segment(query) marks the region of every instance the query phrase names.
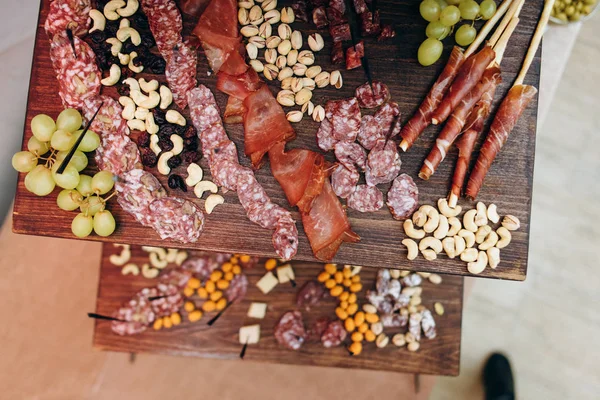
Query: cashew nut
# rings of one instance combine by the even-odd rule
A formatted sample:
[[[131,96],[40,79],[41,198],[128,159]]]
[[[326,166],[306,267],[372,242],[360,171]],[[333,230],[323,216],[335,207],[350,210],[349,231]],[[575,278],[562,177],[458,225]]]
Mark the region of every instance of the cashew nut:
[[[428,278],[431,274],[431,272],[425,272],[417,271],[416,273],[420,276],[424,278]]]
[[[122,27],[117,30],[116,35],[117,39],[124,43],[127,39],[131,39],[132,45],[139,46],[141,43],[141,37],[139,33],[135,28],[129,27]]]
[[[462,225],[460,221],[461,220],[456,217],[448,217],[448,222],[450,226],[450,228],[447,234],[447,236],[453,236],[457,235],[460,230],[462,229]]]
[[[458,236],[462,237],[465,241],[466,243],[466,247],[469,248],[473,247],[475,243],[475,235],[473,232],[463,229],[461,229],[458,234]]]
[[[494,269],[499,265],[500,261],[500,249],[496,248],[497,247],[488,248],[486,252],[488,257],[488,262],[491,268]]]
[[[202,182],[197,183],[194,188],[194,194],[195,194],[197,198],[202,198],[203,195],[205,191],[209,191],[214,194],[218,192],[218,188],[213,182],[209,181],[200,181]]]
[[[119,28],[131,27],[130,21],[126,18],[122,18],[119,24]]]
[[[449,258],[453,259],[456,255],[455,244],[455,239],[452,237],[447,237],[442,240],[442,242],[443,248]]]
[[[405,239],[401,241],[407,248],[408,252],[407,259],[410,260],[414,260],[418,255],[418,246],[416,242],[414,240],[410,239]]]
[[[415,226],[419,227],[423,227],[423,226],[427,221],[427,215],[421,210],[417,210],[413,215],[412,220]]]
[[[487,266],[488,261],[488,257],[485,251],[479,251],[476,261],[467,263],[467,267],[468,271],[472,274],[478,274],[484,271]]]
[[[167,250],[167,254],[165,258],[168,263],[170,263],[175,262],[178,253],[178,249],[170,248],[168,249]]]
[[[422,252],[428,248],[429,248],[433,249],[436,253],[440,253],[443,249],[443,247],[442,242],[438,239],[430,236],[422,239],[419,243],[419,250]]]
[[[163,153],[162,153],[159,158],[157,164],[157,168],[159,173],[163,175],[167,175],[169,174],[171,170],[169,166],[168,165],[168,160],[174,156],[174,155],[171,151],[167,151]]]
[[[454,237],[455,255],[459,257],[466,248],[466,246],[465,239],[461,236],[456,235]]]
[[[168,110],[166,113],[165,118],[168,122],[182,126],[186,126],[186,121],[185,119],[178,111],[174,110]]]
[[[93,23],[92,27],[90,28],[89,33],[91,33],[95,31],[104,31],[106,24],[106,19],[103,14],[99,11],[95,9],[91,9],[89,13],[89,17],[92,19]]]
[[[149,113],[149,110],[142,107],[137,107],[135,112],[134,116],[136,119],[145,120]]]
[[[453,208],[450,207],[446,198],[440,198],[438,201],[438,209],[440,210],[441,214],[449,218],[451,217],[455,217],[460,214],[462,210],[462,206],[457,206]]]
[[[478,228],[474,221],[475,215],[477,214],[477,210],[475,209],[471,209],[464,214],[463,219],[463,224],[464,228],[472,232],[476,232]]]
[[[426,249],[421,252],[424,258],[429,261],[435,260],[437,258],[437,254],[434,250],[430,249]]]
[[[490,226],[488,225],[484,225],[480,227],[479,227],[476,233],[475,234],[475,239],[476,243],[481,244],[492,230]]]
[[[123,83],[129,86],[130,92],[140,92],[140,90],[141,90],[138,82],[135,78],[131,78],[131,77],[124,80]]]
[[[127,3],[126,7],[118,9],[117,12],[120,16],[124,17],[128,17],[134,15],[137,11],[139,7],[139,3],[138,0],[128,0]]]
[[[107,19],[111,21],[115,21],[119,19],[120,15],[115,11],[121,8],[125,7],[126,3],[122,0],[110,0],[104,7],[104,15]]]
[[[399,279],[400,277],[400,270],[394,269],[389,269],[390,275],[392,279]],[[418,252],[418,248],[417,243],[409,239],[406,239],[404,240],[411,241],[415,244],[414,248],[416,251],[415,256]],[[408,246],[403,240],[403,244],[408,247]],[[373,312],[376,313],[377,313],[377,311]]]
[[[205,211],[210,215],[216,206],[224,203],[224,198],[221,196],[217,194],[213,194],[209,195],[205,202]]]
[[[165,268],[168,264],[168,262],[165,255],[164,259],[159,259],[159,254],[155,252],[151,252],[149,255],[149,260],[151,265],[156,268],[161,269]]]
[[[510,232],[506,227],[503,226],[498,228],[496,232],[500,238],[496,244],[495,246],[500,249],[505,247],[510,243],[512,236]]]
[[[114,265],[117,266],[121,266],[128,262],[131,257],[130,245],[122,244],[116,244],[113,246],[117,247],[121,247],[123,248],[120,254],[114,254],[109,257],[109,261]]]
[[[174,261],[177,266],[181,266],[186,259],[188,258],[188,254],[186,251],[182,250],[177,253],[177,255],[175,261]]]
[[[152,113],[148,112],[146,116],[145,121],[146,131],[150,134],[154,134],[158,133],[159,129],[159,127],[155,122],[154,117]],[[175,152],[174,152],[174,154],[180,154]],[[183,141],[181,137],[179,138]]]
[[[507,229],[511,231],[512,231],[516,230],[520,228],[520,222],[518,218],[512,215],[507,215],[503,218],[502,222],[502,226]]]
[[[123,96],[119,97],[119,103],[124,107],[122,112],[121,114],[124,119],[128,121],[132,120],[136,117],[135,116],[136,107],[134,102],[130,97],[126,96]]]
[[[403,224],[404,230],[407,236],[413,239],[422,239],[425,235],[425,231],[421,229],[417,229],[419,230],[414,229],[413,221],[409,219],[406,219]]]
[[[447,217],[443,215],[439,215],[439,224],[436,230],[434,231],[433,236],[438,239],[442,239],[448,236],[449,228],[449,222]]]
[[[167,252],[164,248],[151,246],[142,246],[142,250],[149,253],[157,253],[160,260],[164,260],[167,256]]]
[[[490,204],[487,209],[487,218],[494,223],[498,223],[500,219],[500,218],[497,212],[497,206],[494,204]]]
[[[422,211],[428,216],[427,222],[423,226],[423,230],[427,233],[431,233],[435,231],[439,224],[439,212],[433,207],[428,205],[424,205],[420,207],[421,212]]]
[[[127,275],[131,274],[135,276],[139,275],[140,271],[138,266],[137,265],[133,263],[130,263],[126,265],[121,269],[121,274],[123,275]]]
[[[143,77],[138,80],[141,90],[145,92],[145,93],[149,93],[153,91],[157,91],[159,88],[159,82],[155,79],[149,80],[151,81],[146,81]]]
[[[126,122],[130,130],[136,130],[144,132],[146,130],[146,126],[144,121],[137,119],[132,119]]]
[[[130,96],[138,106],[145,108],[149,110],[155,108],[159,104],[160,100],[160,96],[156,91],[150,92],[148,96],[144,95],[140,90],[136,90],[130,89]]]
[[[462,261],[468,262],[472,262],[476,260],[478,255],[478,250],[474,248],[469,248],[467,249],[461,253],[460,257]]]
[[[476,206],[476,208],[477,212],[475,216],[474,221],[477,226],[482,226],[487,224],[488,223],[487,212],[487,208],[483,202],[478,202]]]
[[[136,59],[138,55],[135,51],[130,53],[130,61],[128,65],[128,67],[132,72],[137,73],[141,73],[144,69],[143,65],[137,66],[134,63],[135,57]],[[144,107],[147,108],[152,108],[150,107]]]
[[[183,139],[181,136],[174,134],[170,135],[170,139],[173,145],[173,149],[170,151],[175,155],[176,155],[180,154],[183,150]]]
[[[202,180],[203,176],[203,171],[201,167],[197,164],[195,163],[190,163],[187,168],[188,176],[185,181],[187,185],[191,187],[194,186]]]
[[[109,75],[108,77],[101,80],[101,83],[105,86],[112,86],[119,82],[121,75],[121,69],[118,65],[114,64],[110,67]]]
[[[130,55],[128,54],[119,53],[118,55],[119,61],[121,65],[128,65],[128,64],[130,60]]]
[[[162,150],[161,149],[158,145],[159,139],[160,138],[156,135],[151,135],[150,140],[150,148],[156,156],[158,156]]]
[[[159,90],[161,99],[159,109],[164,110],[169,107],[173,100],[173,96],[171,91],[167,86],[163,85],[161,85]]]
[[[159,269],[153,268],[151,268],[149,264],[144,264],[142,267],[142,276],[148,279],[152,279],[157,277],[159,273]]]
[[[111,54],[114,56],[118,56],[122,48],[122,43],[116,38],[109,38],[105,41],[110,44],[111,44]]]
[[[484,241],[478,246],[479,250],[483,250],[484,251],[489,249],[490,248],[495,246],[498,241],[498,236],[497,232],[491,231],[486,237]]]

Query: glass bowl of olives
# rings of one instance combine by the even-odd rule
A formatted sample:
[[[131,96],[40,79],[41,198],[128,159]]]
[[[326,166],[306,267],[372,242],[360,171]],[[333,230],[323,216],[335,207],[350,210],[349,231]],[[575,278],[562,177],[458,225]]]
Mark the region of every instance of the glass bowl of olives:
[[[592,16],[596,12],[599,0],[556,0],[552,12],[550,19],[552,22],[565,25],[574,22],[584,21]]]

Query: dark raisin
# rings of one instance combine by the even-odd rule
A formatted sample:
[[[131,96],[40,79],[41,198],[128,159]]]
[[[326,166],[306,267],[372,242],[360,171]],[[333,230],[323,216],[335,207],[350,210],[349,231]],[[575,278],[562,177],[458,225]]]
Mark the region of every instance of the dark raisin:
[[[181,176],[174,174],[173,174],[169,176],[168,180],[168,184],[169,188],[174,189],[180,189],[184,192],[187,192],[187,187],[184,180]]]
[[[113,22],[107,21],[104,32],[107,35],[110,37],[115,37],[117,32],[119,28],[119,26],[118,22]]]
[[[129,96],[130,94],[130,89],[128,85],[126,85],[122,84],[124,85],[118,85],[117,88],[117,92],[118,92],[120,96]]]
[[[156,57],[148,66],[149,72],[155,74],[164,74],[166,69],[166,64],[165,60],[159,57]]]
[[[193,138],[197,138],[197,131],[194,126],[190,125],[186,126],[186,129],[182,136],[184,139]]]
[[[158,133],[161,138],[165,138],[169,140],[171,139],[169,139],[172,134],[176,134],[176,131],[174,126],[169,124],[164,124],[159,128],[159,132]]]
[[[106,39],[106,35],[103,31],[97,30],[93,32],[89,35],[89,36],[91,40],[94,44],[103,44]]]
[[[107,56],[102,52],[96,52],[96,60],[98,65],[102,70],[106,70],[110,68],[110,64]]]
[[[149,26],[148,21],[146,17],[142,11],[141,13],[141,10],[134,14],[132,18],[133,20],[134,26],[139,29],[137,30],[144,29],[149,29]]]
[[[152,167],[156,166],[158,158],[157,157],[151,149],[146,147],[144,147],[139,149],[141,156],[143,166]]]
[[[155,122],[159,125],[163,125],[167,123],[166,119],[165,118],[165,112],[157,108],[156,108],[152,110],[152,111]]]
[[[123,44],[122,46],[121,53],[125,54],[129,54],[134,51],[138,52],[137,51],[137,46],[136,46],[132,43],[130,39],[127,39]]]
[[[190,137],[192,138],[188,138],[184,139],[184,146],[185,150],[192,151],[196,151],[198,148],[198,138],[196,137]]]
[[[188,165],[192,163],[197,163],[201,158],[201,154],[197,151],[184,151],[181,155],[183,159],[184,163]]]
[[[182,162],[182,158],[179,156],[177,155],[172,157],[167,161],[167,165],[172,169],[177,168]]]
[[[158,145],[162,151],[169,151],[173,149],[173,144],[169,137],[167,136],[160,136],[159,134],[159,138]]]
[[[143,132],[138,136],[137,141],[137,143],[139,147],[149,147],[150,143],[150,136],[147,132]]]
[[[144,64],[142,59],[139,58],[141,57],[137,57],[133,60],[133,64],[137,67],[143,66]]]
[[[122,80],[129,78],[134,76],[134,72],[130,70],[127,66],[122,66],[121,71],[121,76]]]
[[[155,43],[154,39],[151,34],[142,34],[141,36],[141,40],[142,46],[146,46],[144,47],[150,48],[154,47],[156,43]]]
[[[187,126],[176,125],[176,132],[178,135],[183,137],[184,133],[185,134],[187,127]]]

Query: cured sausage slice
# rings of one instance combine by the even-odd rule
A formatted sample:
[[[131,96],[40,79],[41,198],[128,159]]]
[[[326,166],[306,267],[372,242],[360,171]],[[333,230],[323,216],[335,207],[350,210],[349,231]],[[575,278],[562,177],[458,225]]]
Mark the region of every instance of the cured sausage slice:
[[[402,278],[402,281],[401,281],[404,286],[412,287],[421,285],[422,281],[422,277],[419,275],[415,273],[411,274],[406,276],[407,277]]]
[[[305,308],[308,312],[311,306],[318,304],[325,294],[325,291],[322,284],[319,282],[314,280],[310,280],[305,283],[298,291],[296,297],[296,304],[298,308]]]
[[[365,149],[370,150],[373,148],[379,139],[384,139],[385,136],[374,116],[370,115],[366,115],[362,117],[359,132],[357,138],[358,141]]]
[[[302,318],[301,312],[297,311],[289,311],[283,314],[275,328],[274,335],[278,343],[292,350],[299,350],[303,344],[307,336]]]
[[[207,279],[213,271],[220,267],[220,265],[230,258],[230,254],[218,253],[205,253],[203,255],[186,259],[181,266],[182,270],[190,271],[201,279]]]
[[[191,243],[197,241],[203,229],[204,221],[204,215],[200,209],[192,202],[180,198],[164,197],[153,202],[148,206],[151,214],[152,226],[162,239],[172,239],[184,243]]]
[[[387,201],[386,203],[394,219],[401,220],[405,219],[411,216],[418,206],[418,188],[411,177],[405,173],[396,178],[387,194]]]
[[[165,274],[161,274],[159,278],[161,283],[168,285],[175,286],[180,289],[184,289],[192,275],[192,271],[181,268],[175,268],[177,269],[172,269]]]
[[[394,102],[388,102],[381,107],[374,115],[374,117],[378,124],[382,132],[386,138],[391,138],[392,128],[394,124],[395,119],[399,117],[400,111],[398,104]]]
[[[197,85],[196,75],[197,65],[197,60],[196,49],[191,47],[187,41],[183,43],[179,43],[173,48],[171,60],[167,64],[165,72],[166,78],[173,95],[173,99],[179,108],[184,109],[187,107],[187,93]]]
[[[50,3],[50,7],[44,27],[48,36],[51,37],[58,33],[63,33],[67,29],[71,29],[74,35],[82,35],[86,33],[90,24],[89,12],[91,11],[91,4],[90,0],[55,0]]]
[[[436,324],[434,319],[430,310],[425,309],[421,313],[422,318],[421,321],[421,327],[425,336],[429,339],[435,338],[437,334],[436,329]]]
[[[183,29],[183,25],[182,18],[177,6],[173,0],[156,1],[157,0],[142,0],[141,3],[142,8],[148,19],[150,29],[154,37],[160,53],[165,60],[169,63],[172,57],[173,51],[178,45],[182,43],[182,37],[181,33]]]
[[[346,339],[347,333],[341,321],[337,320],[329,323],[327,327],[323,333],[321,337],[321,341],[324,347],[329,348],[338,346]]]
[[[324,316],[323,317],[319,317],[309,329],[308,332],[308,339],[313,340],[320,341],[322,335],[325,331],[331,321],[328,317]]]
[[[338,142],[333,136],[333,125],[329,119],[324,119],[321,123],[316,135],[317,137],[317,141],[319,148],[326,152],[334,149],[335,144]]]
[[[407,326],[408,322],[408,317],[404,315],[398,314],[389,313],[387,314],[381,314],[381,321],[385,329],[386,328],[396,328],[403,327]]]
[[[357,169],[353,165],[350,169],[342,165],[338,165],[333,172],[331,178],[331,185],[335,194],[341,198],[346,198],[352,194],[355,190],[360,178],[360,174]]]
[[[358,134],[361,121],[361,114],[357,99],[355,98],[333,101],[328,101],[326,105],[326,118],[330,120],[332,125],[332,132],[333,138],[337,141],[343,141],[354,142]]]
[[[123,321],[112,321],[111,326],[112,331],[122,336],[127,335],[139,334],[145,330],[155,320],[156,316],[148,299],[149,296],[157,295],[158,291],[155,289],[144,288],[133,296],[134,297],[112,314],[113,317]]]
[[[247,291],[248,284],[248,280],[245,274],[238,274],[231,280],[229,286],[224,293],[227,298],[229,302],[235,301],[239,301],[243,299]]]
[[[344,166],[349,169],[354,167],[355,165],[362,170],[364,170],[366,166],[367,155],[365,151],[360,144],[353,142],[338,142],[334,148],[334,153],[338,161]]]
[[[391,140],[379,139],[369,154],[367,161],[367,167],[365,175],[367,185],[372,186],[382,183],[390,182],[397,177],[401,167],[401,161],[395,143]]]
[[[358,185],[353,193],[348,198],[347,205],[351,208],[361,212],[375,212],[383,207],[383,194],[376,186]]]
[[[358,100],[360,107],[365,108],[375,108],[381,105],[387,101],[390,97],[389,89],[386,85],[379,81],[373,81],[371,86],[368,82],[358,87],[355,91],[355,95]]]
[[[422,318],[421,314],[417,313],[411,313],[408,319],[408,329],[411,334],[412,332],[412,334],[417,341],[420,341],[421,335],[421,324]]]
[[[133,215],[136,220],[145,226],[151,226],[153,223],[153,217],[148,208],[153,201],[166,197],[166,192],[158,180],[152,174],[140,169],[134,169],[124,173],[123,172],[115,184],[115,188],[118,194],[118,201],[123,210]]]

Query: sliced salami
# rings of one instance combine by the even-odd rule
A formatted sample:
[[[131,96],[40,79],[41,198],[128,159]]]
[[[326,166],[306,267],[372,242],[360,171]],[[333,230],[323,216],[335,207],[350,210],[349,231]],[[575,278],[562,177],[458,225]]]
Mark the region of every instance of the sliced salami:
[[[421,313],[422,318],[421,321],[421,327],[425,336],[429,339],[435,338],[437,334],[436,329],[436,324],[434,319],[430,310],[425,309]]]
[[[337,141],[341,141],[354,142],[358,134],[361,120],[361,114],[357,99],[355,98],[327,102],[326,109],[326,118],[330,119],[332,126],[332,132],[333,138]]]
[[[383,134],[386,138],[390,138],[392,131],[392,127],[395,121],[400,115],[400,110],[398,104],[394,102],[388,102],[381,107],[374,115],[374,117],[378,124]]]
[[[366,4],[364,0],[353,0],[353,2],[354,8],[357,14],[361,14],[367,11],[368,11],[367,5]]]
[[[387,194],[387,199],[386,203],[394,219],[401,220],[405,219],[411,216],[418,206],[418,188],[411,177],[406,174],[402,174],[396,178]]]
[[[150,300],[150,304],[154,313],[155,313],[156,317],[161,317],[170,315],[178,311],[183,305],[183,298],[178,287],[174,285],[162,283],[159,283],[155,289],[151,289],[152,294],[149,294],[149,297],[157,297],[156,299]],[[152,291],[156,290],[156,292]]]
[[[183,28],[182,18],[175,1],[171,0],[158,1],[154,0],[142,0],[141,3],[142,8],[148,19],[149,25],[156,42],[159,51],[165,60],[169,62],[175,47],[182,42],[182,37],[181,33]]]
[[[319,317],[309,329],[307,338],[310,340],[320,341],[321,337],[327,328],[327,327],[331,321],[328,317],[324,316],[323,317]]]
[[[157,295],[158,291],[155,289],[144,288],[133,296],[129,301],[111,315],[123,321],[112,321],[111,328],[114,332],[120,335],[131,335],[141,333],[155,320],[156,316],[148,299],[149,296]]]
[[[298,308],[305,308],[308,312],[311,306],[314,306],[318,304],[325,294],[325,291],[322,284],[319,282],[314,280],[310,280],[305,283],[298,291],[296,297],[296,304]]]
[[[127,121],[122,118],[121,115],[123,110],[120,104],[110,96],[105,95],[101,95],[88,99],[85,103],[82,110],[85,120],[88,122],[100,107],[100,110],[89,129],[101,135],[108,134],[117,134],[125,136],[129,135],[129,130],[127,126]]]
[[[368,82],[358,87],[355,92],[355,95],[358,100],[360,107],[365,108],[375,108],[383,104],[389,99],[390,95],[388,87],[380,81],[373,81],[371,86]]]
[[[212,272],[220,267],[221,264],[231,257],[229,254],[215,253],[205,253],[207,254],[197,257],[192,257],[185,260],[181,267],[182,270],[190,271],[196,275],[201,279],[205,279],[209,277]]]
[[[273,245],[276,252],[282,260],[289,260],[296,254],[298,246],[298,231],[294,221],[291,216],[287,217],[279,218],[275,228],[275,232],[273,233],[272,240]]]
[[[347,205],[351,208],[360,212],[375,212],[383,207],[383,193],[379,189],[374,186],[362,185],[358,185],[353,193],[348,198]]]
[[[385,138],[383,132],[380,128],[374,116],[370,115],[366,115],[362,117],[359,132],[357,138],[358,141],[365,149],[370,150],[374,147],[378,140]]]
[[[335,145],[337,141],[333,136],[333,125],[329,119],[324,119],[321,123],[316,135],[317,139],[318,146],[324,151],[328,151],[333,150]]]
[[[364,170],[366,166],[367,155],[364,149],[360,144],[353,142],[338,142],[334,148],[334,153],[338,161],[347,168],[350,169],[354,167],[355,165],[362,170]]]
[[[86,100],[95,98],[100,94],[101,82],[101,75],[96,64],[78,60],[69,60],[62,70],[57,71],[57,78],[59,85],[59,94],[65,107],[76,108],[81,109],[85,104]]]
[[[96,65],[96,56],[92,48],[83,40],[78,37],[74,37],[75,53],[65,31],[61,31],[52,37],[50,43],[50,57],[52,61],[54,70],[57,74],[65,69],[70,62],[78,60],[86,64]]]
[[[101,143],[96,151],[95,158],[98,168],[102,170],[107,170],[117,176],[125,172],[141,167],[141,158],[136,144],[127,136],[115,134],[105,134],[101,136]]]
[[[343,46],[342,42],[334,42],[332,47],[331,58],[331,63],[335,65],[344,63],[344,53]]]
[[[90,0],[55,0],[50,3],[50,7],[47,18],[44,25],[47,35],[51,37],[58,33],[63,33],[67,29],[71,29],[74,35],[82,35],[86,33],[90,24],[89,12],[91,11],[91,4]]]
[[[149,209],[149,205],[153,202],[166,196],[166,192],[155,176],[141,169],[134,169],[120,175],[119,180],[114,184],[118,195],[118,202],[124,210],[134,216],[134,218],[144,226],[152,226],[154,219]]]
[[[379,12],[377,9],[374,14],[369,11],[366,11],[360,15],[361,23],[361,32],[363,36],[370,36],[379,34],[381,30],[381,27],[379,19]]]
[[[336,195],[341,198],[346,198],[352,194],[355,190],[360,178],[360,174],[355,167],[347,168],[342,165],[338,165],[333,172],[331,178],[331,185]]]
[[[391,182],[399,173],[401,165],[400,157],[396,148],[395,142],[391,140],[379,139],[368,155],[367,164],[366,179],[368,186],[374,186],[380,183],[384,183]]]
[[[325,7],[321,6],[313,9],[312,16],[313,22],[317,27],[318,28],[322,28],[328,25],[328,21]]]
[[[307,336],[302,318],[301,312],[297,311],[289,311],[283,314],[275,328],[274,335],[278,343],[292,350],[299,350],[303,344]]]
[[[337,24],[329,24],[329,32],[334,42],[340,42],[352,39],[351,34],[350,25],[347,23],[341,23]]]
[[[411,313],[408,319],[408,329],[410,333],[414,336],[415,340],[420,341],[421,335],[421,327],[422,315],[419,313]]]
[[[324,347],[329,348],[338,346],[346,339],[347,333],[341,321],[337,320],[336,321],[330,322],[321,337],[321,341]]]
[[[339,13],[344,14],[346,11],[345,1],[343,0],[329,0],[329,7],[330,7],[338,11]]]
[[[247,291],[248,284],[248,280],[245,274],[238,274],[231,280],[229,286],[224,293],[227,298],[229,302],[236,301],[241,301],[244,297]]]
[[[192,276],[192,272],[189,270],[181,268],[170,269],[166,274],[161,274],[159,279],[161,283],[174,286],[182,290],[187,284],[189,280]]]
[[[172,92],[175,103],[182,109],[187,108],[187,93],[197,85],[196,75],[197,65],[197,58],[196,49],[191,46],[188,42],[183,42],[174,47],[171,60],[167,64],[165,73],[167,81]]]
[[[192,243],[197,241],[202,231],[204,223],[204,215],[200,209],[192,202],[180,198],[164,197],[153,202],[149,205],[152,221],[152,226],[162,239],[172,239],[184,243]]]
[[[409,287],[420,286],[422,282],[422,277],[419,275],[415,273],[411,274],[406,276],[407,277],[402,278],[402,281],[401,281],[403,285]]]
[[[362,62],[362,58],[364,57],[364,43],[362,40],[354,46],[349,47],[346,52],[346,69],[349,70],[361,67]]]
[[[381,321],[385,329],[386,328],[396,328],[403,327],[407,326],[408,322],[408,317],[404,315],[392,313],[386,314],[381,314]]]

